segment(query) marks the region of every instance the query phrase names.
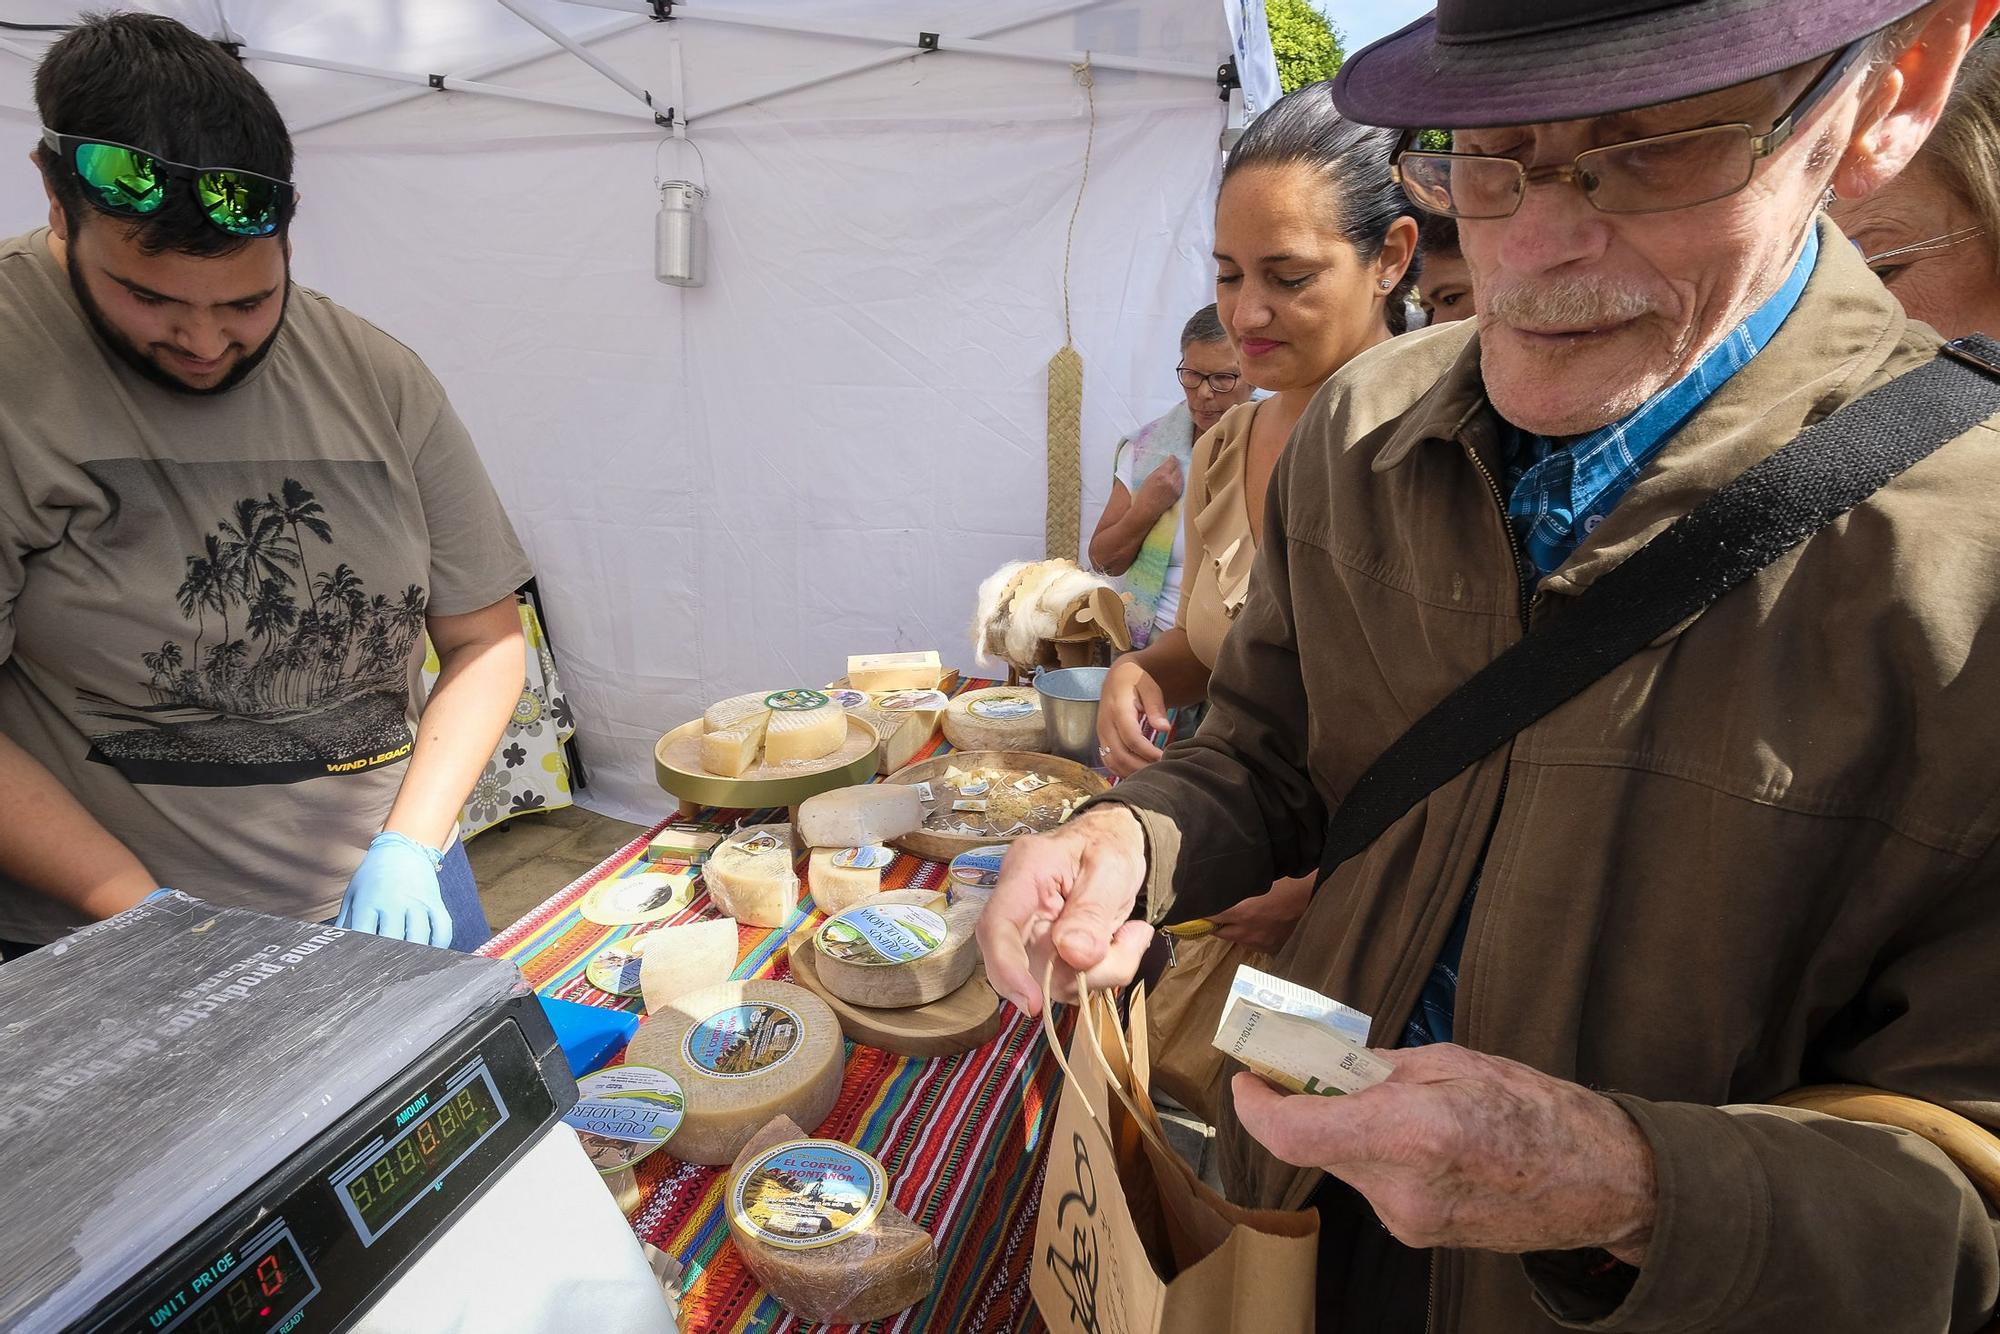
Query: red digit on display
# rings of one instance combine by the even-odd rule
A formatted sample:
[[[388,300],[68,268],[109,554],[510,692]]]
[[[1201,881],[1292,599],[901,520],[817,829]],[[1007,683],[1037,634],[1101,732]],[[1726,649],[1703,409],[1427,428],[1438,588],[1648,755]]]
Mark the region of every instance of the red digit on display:
[[[435,1153],[437,1149],[437,1136],[434,1128],[428,1120],[419,1124],[415,1133],[415,1137],[422,1152],[427,1157]]]
[[[278,1295],[284,1288],[284,1278],[281,1266],[275,1253],[259,1262],[255,1272],[264,1296],[270,1297]]]

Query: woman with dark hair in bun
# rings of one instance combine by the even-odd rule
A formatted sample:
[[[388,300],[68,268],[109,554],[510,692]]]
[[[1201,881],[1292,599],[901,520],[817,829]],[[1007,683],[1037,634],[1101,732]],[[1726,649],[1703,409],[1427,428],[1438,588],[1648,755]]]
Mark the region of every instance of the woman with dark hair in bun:
[[[1168,711],[1202,701],[1221,640],[1247,593],[1270,478],[1293,428],[1322,384],[1357,355],[1405,330],[1408,298],[1416,283],[1418,234],[1415,211],[1389,176],[1396,133],[1347,121],[1334,108],[1325,82],[1296,90],[1258,118],[1229,153],[1217,202],[1215,252],[1219,315],[1238,352],[1244,380],[1272,396],[1234,407],[1196,445],[1184,502],[1186,564],[1177,626],[1112,665],[1098,715],[1101,759],[1113,772],[1127,776],[1161,756],[1151,736],[1168,729]],[[1290,920],[1279,902],[1238,905],[1243,921],[1218,921],[1220,935],[1268,949],[1281,942]]]

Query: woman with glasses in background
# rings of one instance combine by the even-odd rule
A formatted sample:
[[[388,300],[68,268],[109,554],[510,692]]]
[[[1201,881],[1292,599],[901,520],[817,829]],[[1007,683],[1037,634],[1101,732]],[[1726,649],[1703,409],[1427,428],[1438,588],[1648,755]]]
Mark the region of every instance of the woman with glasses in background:
[[[1989,38],[1978,43],[1964,61],[1943,115],[1915,159],[1891,183],[1862,199],[1835,202],[1829,211],[1912,318],[1928,323],[1948,339],[1975,332],[2000,335],[2000,39]]]
[[[1226,632],[1247,595],[1269,481],[1290,434],[1323,383],[1358,354],[1406,330],[1408,300],[1417,280],[1415,211],[1390,176],[1396,134],[1347,121],[1334,110],[1326,83],[1294,91],[1257,119],[1228,155],[1217,205],[1215,251],[1219,316],[1241,358],[1242,380],[1272,396],[1232,408],[1196,445],[1183,507],[1188,561],[1176,627],[1115,662],[1105,682],[1098,722],[1103,765],[1125,777],[1161,757],[1155,738],[1169,728],[1168,711],[1205,700],[1209,676]],[[1234,908],[1216,924],[1223,938],[1268,949],[1281,943],[1306,895],[1304,882]]]
[[[1129,615],[1134,644],[1142,647],[1177,624],[1185,547],[1180,502],[1196,439],[1214,427],[1231,407],[1248,400],[1252,387],[1242,379],[1235,350],[1221,324],[1214,303],[1193,314],[1182,330],[1177,373],[1186,401],[1119,442],[1115,452],[1113,489],[1089,542],[1088,554],[1093,567],[1101,573],[1122,577],[1131,599]]]

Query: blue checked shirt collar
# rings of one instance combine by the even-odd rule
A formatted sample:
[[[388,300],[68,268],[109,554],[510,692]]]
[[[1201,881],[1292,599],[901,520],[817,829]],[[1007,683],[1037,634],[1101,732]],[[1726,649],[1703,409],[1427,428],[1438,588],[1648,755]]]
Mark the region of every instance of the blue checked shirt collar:
[[[1805,245],[1785,283],[1693,367],[1685,377],[1658,392],[1627,417],[1563,445],[1507,426],[1501,434],[1509,515],[1531,573],[1537,578],[1554,572],[1611,511],[1666,441],[1697,409],[1765,346],[1794,308],[1814,268],[1819,252],[1818,228],[1809,228]]]

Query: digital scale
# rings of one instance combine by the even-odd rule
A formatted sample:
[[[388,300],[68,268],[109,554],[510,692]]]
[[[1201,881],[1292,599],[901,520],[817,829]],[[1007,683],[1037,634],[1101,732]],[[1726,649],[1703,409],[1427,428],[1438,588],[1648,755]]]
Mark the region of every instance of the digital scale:
[[[580,1316],[603,1328],[672,1331],[673,1318],[636,1240],[561,1117],[577,1089],[542,1010],[512,965],[166,895],[0,968],[0,1331],[76,1334],[331,1334],[335,1331],[460,1328],[505,1333],[577,1328]],[[599,1300],[631,1317],[604,1324]],[[592,1290],[581,1309],[572,1303],[579,1278]],[[573,1296],[543,1303],[538,1286]]]

